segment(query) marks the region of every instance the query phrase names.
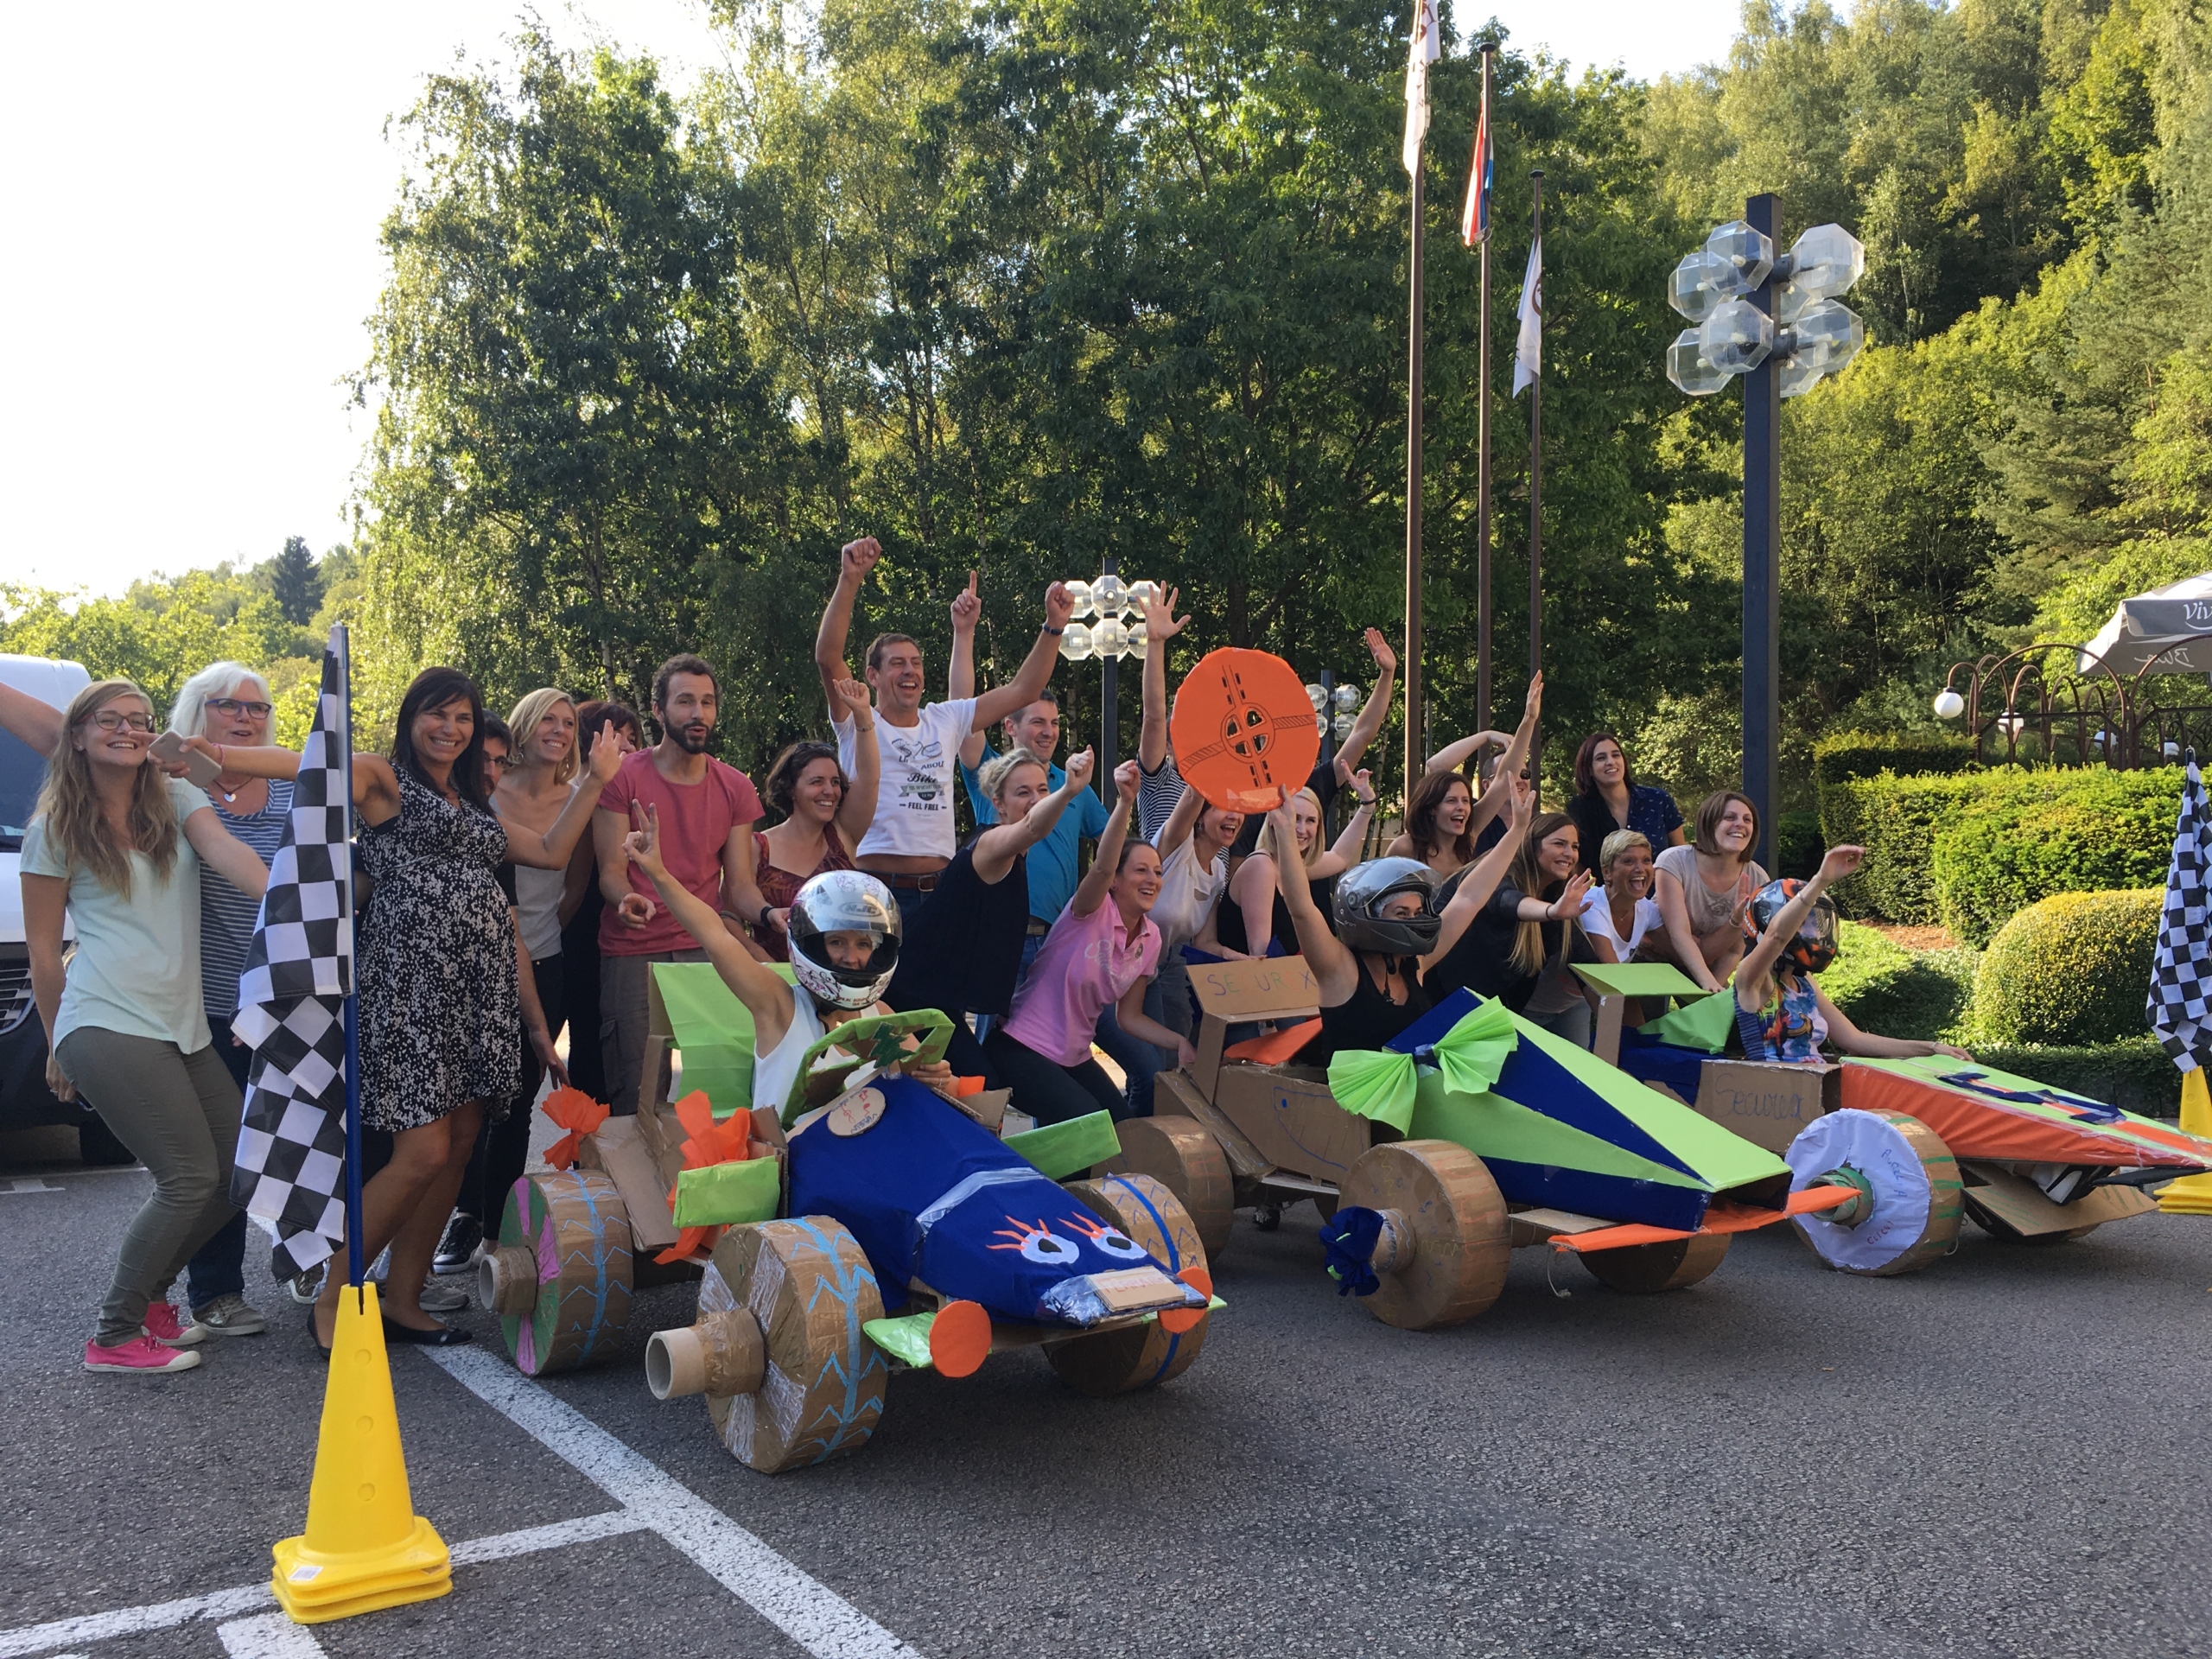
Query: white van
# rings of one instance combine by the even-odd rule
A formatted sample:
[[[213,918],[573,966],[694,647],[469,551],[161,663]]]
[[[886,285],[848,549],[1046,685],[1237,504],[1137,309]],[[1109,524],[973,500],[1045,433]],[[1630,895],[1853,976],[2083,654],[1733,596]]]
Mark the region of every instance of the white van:
[[[131,1157],[94,1114],[57,1099],[45,1084],[47,1044],[33,998],[21,896],[19,860],[24,826],[30,817],[45,773],[45,760],[11,734],[0,730],[0,1130],[61,1123],[77,1127],[86,1162],[128,1163]],[[0,654],[0,683],[63,709],[91,678],[79,663]]]

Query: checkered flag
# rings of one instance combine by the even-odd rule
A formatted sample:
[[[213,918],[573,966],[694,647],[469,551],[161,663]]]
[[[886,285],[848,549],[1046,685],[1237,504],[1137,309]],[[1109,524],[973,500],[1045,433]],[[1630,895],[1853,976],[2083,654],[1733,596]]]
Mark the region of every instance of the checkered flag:
[[[2212,906],[2207,899],[2206,868],[2212,817],[2193,749],[2186,756],[2185,780],[2164,903],[2152,980],[2146,1007],[2147,1020],[2169,1056],[2184,1073],[2212,1061]]]
[[[233,1030],[255,1052],[245,1096],[231,1196],[276,1237],[272,1271],[287,1279],[323,1262],[345,1239],[346,1063],[345,1000],[353,988],[353,874],[349,839],[351,802],[350,686],[346,635],[341,624],[326,652],[316,714],[303,752],[284,842],[274,859],[239,991]]]

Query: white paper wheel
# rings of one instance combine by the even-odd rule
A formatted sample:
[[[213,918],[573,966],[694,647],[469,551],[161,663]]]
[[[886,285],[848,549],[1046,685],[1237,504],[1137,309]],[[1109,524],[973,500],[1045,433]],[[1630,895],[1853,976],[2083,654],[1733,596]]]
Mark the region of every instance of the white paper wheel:
[[[1803,1237],[1828,1266],[1850,1274],[1887,1276],[1914,1271],[1953,1250],[1962,1215],[1962,1185],[1957,1166],[1938,1135],[1909,1115],[1846,1109],[1817,1119],[1797,1136],[1784,1156],[1792,1171],[1792,1192],[1818,1185],[1832,1170],[1856,1171],[1871,1185],[1872,1211],[1854,1225],[1837,1224],[1821,1214],[1801,1216],[1795,1222]]]

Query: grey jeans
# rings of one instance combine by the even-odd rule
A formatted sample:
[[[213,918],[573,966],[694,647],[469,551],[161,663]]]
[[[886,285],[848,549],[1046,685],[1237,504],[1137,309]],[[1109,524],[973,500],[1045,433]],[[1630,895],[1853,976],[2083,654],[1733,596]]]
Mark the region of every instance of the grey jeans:
[[[648,988],[652,963],[677,962],[696,963],[709,960],[703,949],[680,951],[625,956],[601,954],[601,1044],[610,1107],[613,1115],[632,1115],[638,1110],[641,1074],[650,1026]],[[665,1098],[671,1078],[670,1061],[664,1052],[652,1085],[652,1098],[656,1103]]]
[[[128,1227],[100,1313],[97,1340],[106,1346],[137,1337],[149,1302],[166,1289],[192,1257],[237,1211],[229,1190],[243,1107],[240,1090],[212,1045],[188,1056],[171,1042],[81,1027],[64,1037],[56,1052],[63,1071],[112,1132],[153,1174],[155,1190]]]

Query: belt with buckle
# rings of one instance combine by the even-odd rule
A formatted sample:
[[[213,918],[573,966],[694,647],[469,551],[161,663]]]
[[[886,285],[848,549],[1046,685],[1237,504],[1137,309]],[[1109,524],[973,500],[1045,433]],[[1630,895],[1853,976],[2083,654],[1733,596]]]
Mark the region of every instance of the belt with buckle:
[[[931,892],[939,883],[941,873],[918,874],[914,873],[899,874],[864,871],[889,887],[925,893]]]
[[[1028,938],[1042,938],[1048,934],[1052,926],[1052,923],[1032,917],[1028,921],[1027,930]]]

